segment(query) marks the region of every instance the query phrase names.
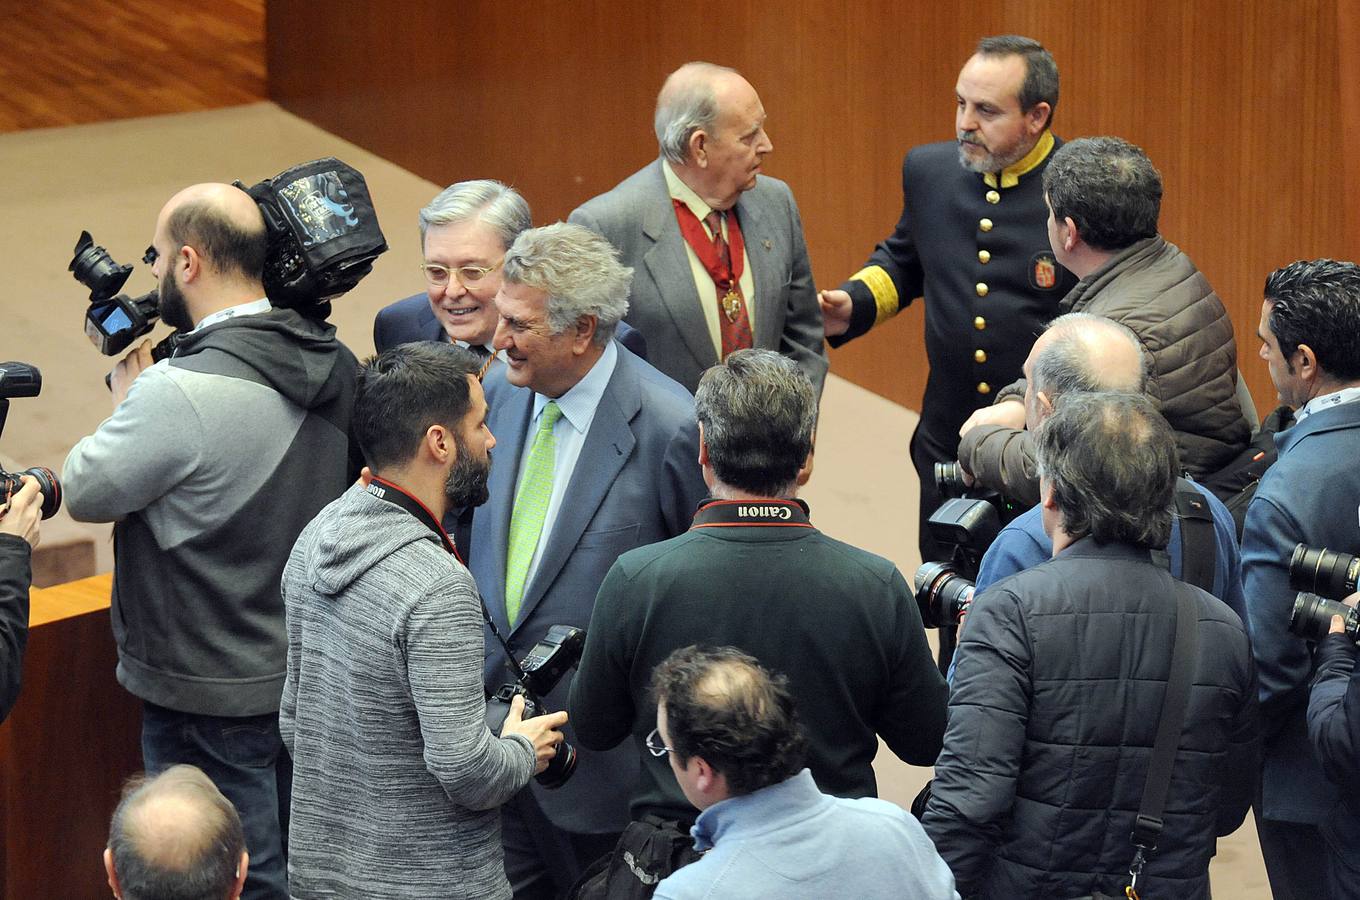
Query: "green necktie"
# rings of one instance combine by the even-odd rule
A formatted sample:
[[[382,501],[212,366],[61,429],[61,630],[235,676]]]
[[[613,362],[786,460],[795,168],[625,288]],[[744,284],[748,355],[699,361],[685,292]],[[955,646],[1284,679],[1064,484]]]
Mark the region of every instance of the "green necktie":
[[[520,475],[509,528],[505,585],[505,603],[507,620],[512,626],[518,617],[528,571],[541,534],[553,487],[556,443],[553,428],[562,415],[561,408],[551,400],[541,412],[533,443]]]

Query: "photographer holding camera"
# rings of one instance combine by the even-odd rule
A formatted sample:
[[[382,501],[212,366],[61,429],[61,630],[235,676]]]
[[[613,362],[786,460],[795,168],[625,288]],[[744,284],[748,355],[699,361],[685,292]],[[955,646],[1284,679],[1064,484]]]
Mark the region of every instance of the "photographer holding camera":
[[[117,680],[143,701],[142,749],[145,768],[153,774],[181,762],[202,768],[241,813],[251,862],[245,898],[287,897],[282,821],[286,823],[292,767],[278,732],[278,709],[285,671],[284,611],[278,583],[289,551],[301,529],[351,482],[358,467],[350,460],[348,432],[357,364],[329,324],[271,304],[262,282],[269,247],[263,213],[247,192],[225,184],[202,184],[180,191],[161,210],[147,258],[156,277],[161,319],[185,333],[173,356],[152,365],[146,342],[125,355],[111,374],[114,413],[70,451],[63,474],[70,512],[77,521],[116,522],[112,621],[119,657]]]
[[[1244,584],[1253,649],[1259,676],[1263,729],[1263,766],[1257,828],[1272,890],[1277,900],[1315,900],[1327,897],[1328,870],[1345,856],[1334,844],[1330,814],[1338,792],[1308,740],[1306,715],[1316,663],[1310,643],[1288,630],[1296,595],[1289,582],[1289,563],[1298,543],[1349,553],[1360,551],[1360,466],[1360,363],[1360,265],[1324,259],[1296,262],[1273,272],[1266,281],[1259,331],[1261,353],[1282,402],[1296,408],[1296,425],[1277,435],[1278,461],[1266,472],[1247,511],[1242,543]]]
[[[281,728],[295,765],[289,860],[290,892],[297,900],[342,896],[497,898],[511,896],[500,845],[500,807],[555,757],[567,716],[564,711],[520,721],[525,699],[513,697],[499,738],[488,730],[482,681],[483,613],[476,585],[440,523],[447,510],[485,503],[493,437],[486,425],[487,404],[476,376],[481,362],[472,352],[446,343],[416,342],[389,349],[361,367],[354,408],[354,430],[374,477],[327,506],[301,534],[282,577],[288,628],[288,674],[282,698]]]
[[[1360,668],[1356,667],[1358,634],[1348,630],[1341,615],[1332,616],[1329,633],[1317,647],[1317,674],[1313,682],[1308,706],[1308,725],[1310,740],[1330,780],[1340,787],[1334,805],[1327,815],[1324,834],[1331,852],[1328,871],[1330,900],[1355,900],[1360,897],[1360,862],[1355,858],[1354,848],[1360,845]],[[1354,610],[1360,595],[1353,595],[1345,602]]]
[[[28,636],[29,594],[31,583],[31,554],[40,541],[39,529],[43,500],[38,482],[32,475],[24,475],[22,489],[13,493],[0,507],[0,655],[0,721],[6,719],[18,698],[21,682],[23,658]]]

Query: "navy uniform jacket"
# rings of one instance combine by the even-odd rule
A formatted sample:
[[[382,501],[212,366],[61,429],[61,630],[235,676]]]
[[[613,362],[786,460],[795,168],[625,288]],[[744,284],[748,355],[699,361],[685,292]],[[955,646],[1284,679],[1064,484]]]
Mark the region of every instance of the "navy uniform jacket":
[[[1060,141],[1046,132],[1030,155],[997,176],[969,172],[959,164],[957,143],[952,140],[911,149],[903,163],[903,212],[894,233],[878,245],[864,267],[841,286],[853,299],[853,315],[848,333],[830,341],[836,347],[893,316],[918,296],[925,296],[926,347],[930,370],[922,411],[922,428],[951,447],[957,442],[956,431],[973,411],[991,403],[995,392],[1020,376],[1023,362],[1042,326],[1056,316],[1058,303],[1078,280],[1056,262],[1048,241],[1041,175]]]

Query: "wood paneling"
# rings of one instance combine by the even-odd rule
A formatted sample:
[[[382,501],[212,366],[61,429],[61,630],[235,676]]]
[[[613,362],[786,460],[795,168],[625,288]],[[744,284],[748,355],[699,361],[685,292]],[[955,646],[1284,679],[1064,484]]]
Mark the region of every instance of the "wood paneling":
[[[101,860],[110,817],[119,799],[121,783],[140,768],[140,704],[115,681],[116,650],[110,636],[109,603],[111,576],[104,575],[32,593],[29,642],[24,664],[23,689],[15,708],[0,729],[0,896],[11,898],[61,898],[98,900],[110,896]]]
[[[832,287],[861,264],[875,242],[890,232],[900,209],[900,162],[908,146],[952,136],[953,85],[959,68],[981,35],[1012,31],[1036,36],[1055,53],[1064,79],[1056,130],[1065,137],[1115,133],[1145,147],[1167,182],[1161,231],[1191,254],[1225,299],[1238,329],[1242,367],[1260,406],[1274,405],[1264,367],[1253,356],[1262,282],[1272,268],[1300,257],[1360,255],[1355,196],[1359,183],[1344,149],[1357,146],[1357,19],[1352,0],[1201,0],[1189,3],[985,0],[959,5],[807,0],[775,7],[737,0],[628,4],[613,2],[511,5],[489,1],[334,4],[322,16],[305,0],[270,0],[267,10],[269,93],[283,106],[440,184],[471,177],[500,177],[523,190],[541,223],[557,219],[656,156],[650,121],[655,92],[667,72],[689,58],[709,59],[742,69],[763,96],[775,149],[766,169],[790,183],[800,203],[818,284]],[[925,372],[919,304],[889,325],[833,354],[833,370],[910,407],[918,404]]]
[[[189,7],[174,0],[39,0],[25,3],[9,0],[0,4],[4,19],[0,40],[0,132],[201,110],[264,100],[264,0],[223,0]]]

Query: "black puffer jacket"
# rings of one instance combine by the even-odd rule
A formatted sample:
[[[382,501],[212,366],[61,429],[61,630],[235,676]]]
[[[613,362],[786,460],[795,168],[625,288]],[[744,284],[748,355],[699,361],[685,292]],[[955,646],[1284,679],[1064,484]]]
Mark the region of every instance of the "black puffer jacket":
[[[1121,896],[1133,852],[1129,837],[1140,800],[1171,662],[1177,589],[1194,591],[1199,605],[1199,658],[1165,812],[1165,831],[1138,889],[1147,898],[1208,898],[1208,867],[1217,836],[1233,832],[1246,814],[1257,772],[1257,687],[1248,639],[1240,619],[1224,604],[1198,589],[1176,584],[1141,550],[1127,545],[1098,545],[1088,537],[1065,549],[1057,558],[997,583],[977,599],[962,630],[944,743],[923,825],[952,869],[964,898],[1072,898],[1099,890]]]
[[[1198,479],[1219,471],[1246,447],[1252,431],[1237,395],[1237,355],[1232,322],[1218,295],[1187,255],[1159,236],[1137,242],[1116,254],[1101,268],[1080,281],[1059,304],[1059,313],[1083,312],[1112,319],[1132,329],[1151,358],[1150,394],[1175,432],[1182,466]],[[1014,430],[989,426],[968,431],[960,445],[960,458],[983,484],[1026,501],[1037,496],[1037,479],[1033,474],[1033,449],[1029,438],[1018,435]],[[1024,399],[1025,383],[1023,378],[1001,390],[996,401]]]

